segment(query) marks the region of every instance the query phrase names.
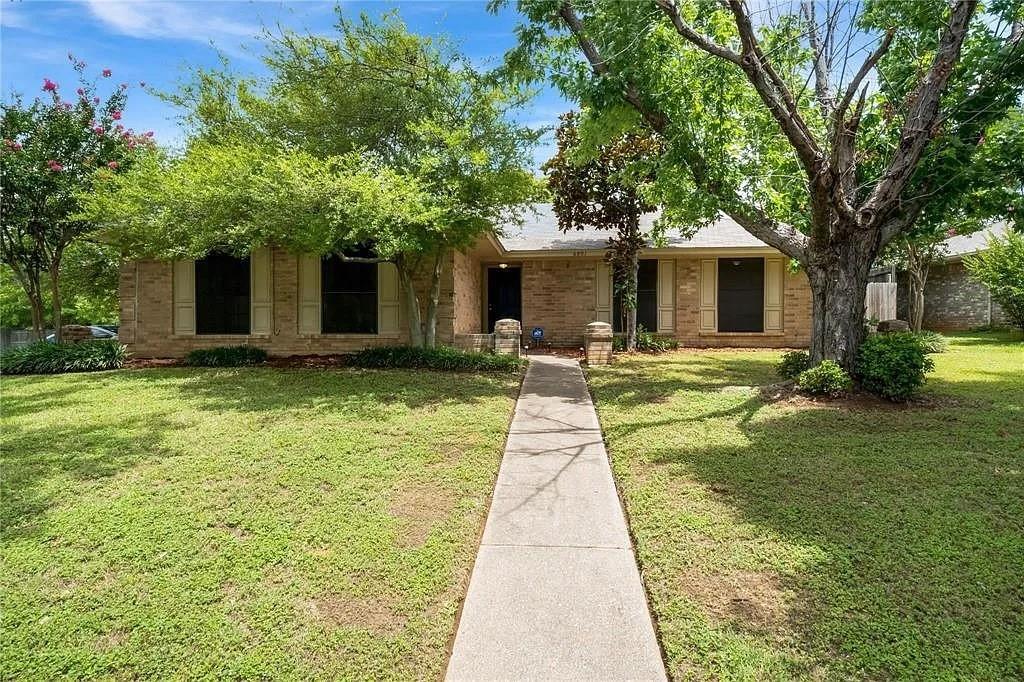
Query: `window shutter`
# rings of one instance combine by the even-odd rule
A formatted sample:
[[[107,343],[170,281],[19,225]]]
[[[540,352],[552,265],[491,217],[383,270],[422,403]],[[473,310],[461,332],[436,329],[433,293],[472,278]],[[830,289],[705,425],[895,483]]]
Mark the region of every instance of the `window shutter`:
[[[785,261],[781,258],[766,258],[765,262],[764,327],[765,332],[778,331],[783,331],[783,309],[784,291]]]
[[[173,262],[172,267],[173,331],[175,335],[195,335],[195,260],[178,260]]]
[[[657,287],[657,300],[658,304],[657,323],[657,332],[662,333],[675,333],[675,260],[658,260]]]
[[[321,258],[316,255],[303,254],[298,257],[298,333],[303,334],[319,334],[321,330]]]
[[[377,292],[378,334],[393,334],[399,332],[400,324],[399,316],[400,306],[400,293],[398,272],[395,264],[388,262],[382,262],[377,264],[377,275],[378,279]]]
[[[595,281],[596,298],[595,309],[595,321],[599,321],[611,324],[612,320],[613,294],[612,273],[611,268],[605,261],[599,261],[596,266]]]
[[[712,259],[700,259],[699,332],[717,332],[717,259]]]
[[[272,324],[272,288],[271,255],[270,249],[263,248],[252,251],[250,255],[250,274],[251,278],[250,293],[250,320],[251,334],[258,335],[270,335]]]

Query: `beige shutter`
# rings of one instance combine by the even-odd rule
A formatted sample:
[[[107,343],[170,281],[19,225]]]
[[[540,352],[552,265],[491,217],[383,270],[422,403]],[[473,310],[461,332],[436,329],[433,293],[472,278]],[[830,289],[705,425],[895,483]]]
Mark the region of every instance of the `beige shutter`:
[[[675,333],[675,260],[658,260],[657,281],[657,302],[658,306],[657,319],[657,333]]]
[[[267,247],[253,251],[250,255],[251,287],[250,292],[250,304],[251,308],[250,321],[251,333],[255,335],[270,335],[272,324],[272,276],[271,251]]]
[[[321,330],[321,258],[316,255],[309,255],[305,254],[298,257],[298,333],[303,334],[319,334]]]
[[[781,258],[766,258],[764,269],[765,274],[764,309],[764,332],[771,332],[783,331],[783,308],[784,292],[785,260]]]
[[[398,333],[400,328],[399,312],[400,308],[400,294],[398,273],[395,264],[388,262],[383,262],[377,264],[377,275],[378,279],[377,294],[378,334],[391,334]]]
[[[595,305],[595,315],[594,320],[612,324],[613,289],[612,274],[611,267],[605,261],[600,261],[596,264],[595,281],[596,300]]]
[[[701,259],[699,266],[700,283],[699,302],[699,332],[717,332],[717,259]]]
[[[172,265],[173,332],[177,335],[195,335],[195,260],[176,260]]]

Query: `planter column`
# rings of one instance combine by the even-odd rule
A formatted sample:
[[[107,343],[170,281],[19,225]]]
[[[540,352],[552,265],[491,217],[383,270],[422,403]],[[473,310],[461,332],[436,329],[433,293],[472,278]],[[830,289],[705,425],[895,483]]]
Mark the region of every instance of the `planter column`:
[[[518,320],[510,319],[502,319],[495,322],[494,333],[494,350],[496,354],[504,354],[519,357],[521,350],[521,325]]]
[[[612,325],[604,322],[596,321],[586,325],[584,336],[586,358],[587,364],[591,366],[608,364],[612,361],[613,339]]]

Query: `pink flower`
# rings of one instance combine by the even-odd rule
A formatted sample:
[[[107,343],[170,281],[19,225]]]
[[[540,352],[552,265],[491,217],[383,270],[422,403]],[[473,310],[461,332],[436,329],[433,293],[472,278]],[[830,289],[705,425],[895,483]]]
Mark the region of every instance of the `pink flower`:
[[[47,165],[51,171],[55,172],[59,172],[63,170],[63,166],[55,160],[48,160]]]
[[[116,170],[119,166],[118,162],[112,160],[106,164],[108,168],[112,170]]]
[[[102,70],[102,76],[106,78],[107,77],[111,77],[112,73],[111,69],[107,68]]]
[[[48,78],[44,78],[44,82],[42,88],[43,91],[54,92],[56,91],[58,87],[57,83],[54,82]]]
[[[951,228],[947,231],[947,237],[953,237],[957,235],[957,233],[955,229]]]
[[[101,99],[97,96],[92,98],[92,100],[94,104],[99,104],[100,100]]]
[[[66,111],[70,111],[72,108],[72,104],[69,102],[64,102],[63,101],[62,106]]]
[[[152,131],[148,131],[145,133],[145,137],[149,138],[153,138],[154,136],[154,132]]]
[[[98,125],[93,128],[93,132],[97,135],[103,135],[104,131],[104,127]]]
[[[120,111],[119,110],[115,110],[111,112],[111,116],[113,120],[120,120],[122,116]]]
[[[14,151],[19,151],[22,149],[22,145],[16,141],[9,139],[5,139],[4,142],[5,146]]]
[[[86,94],[83,88],[79,87],[76,91],[76,94],[82,97]]]

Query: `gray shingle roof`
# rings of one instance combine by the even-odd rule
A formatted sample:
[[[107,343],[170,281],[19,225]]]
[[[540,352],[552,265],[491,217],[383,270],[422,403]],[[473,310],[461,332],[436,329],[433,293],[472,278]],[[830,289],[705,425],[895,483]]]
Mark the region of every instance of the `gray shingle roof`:
[[[1009,227],[1007,223],[998,223],[969,235],[958,235],[943,241],[946,259],[954,259],[986,249],[989,236],[1000,237],[1008,231]]]
[[[537,204],[527,213],[523,225],[511,224],[500,226],[498,240],[507,251],[595,250],[605,248],[610,232],[591,228],[565,233],[559,231],[557,219],[550,204]],[[682,238],[677,231],[668,230],[666,236],[666,248],[747,248],[766,247],[764,243],[754,237],[730,218],[723,215],[714,223],[702,228],[691,238]],[[641,217],[641,230],[647,234],[658,214],[652,213]]]

